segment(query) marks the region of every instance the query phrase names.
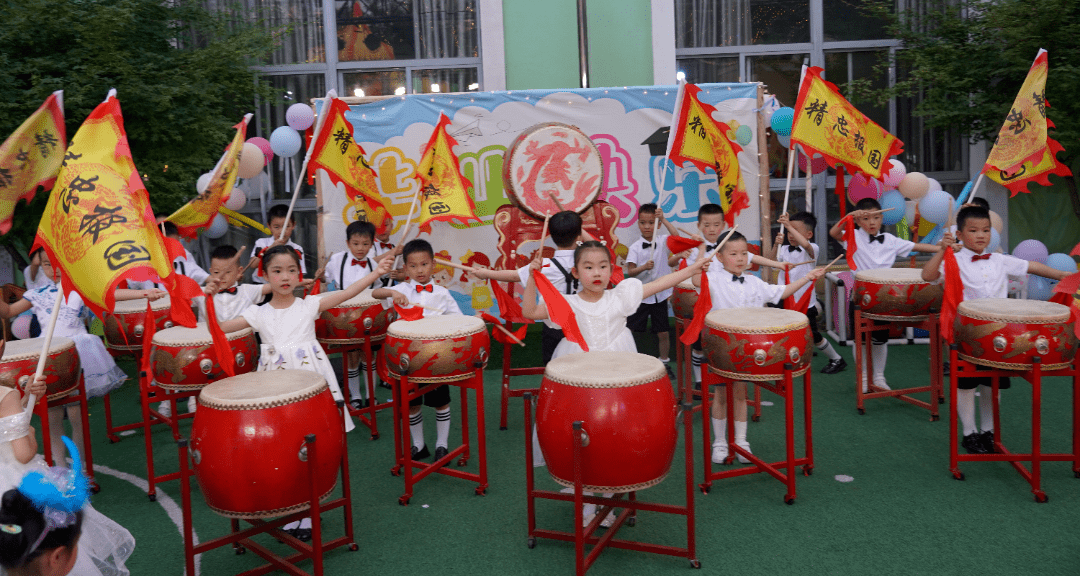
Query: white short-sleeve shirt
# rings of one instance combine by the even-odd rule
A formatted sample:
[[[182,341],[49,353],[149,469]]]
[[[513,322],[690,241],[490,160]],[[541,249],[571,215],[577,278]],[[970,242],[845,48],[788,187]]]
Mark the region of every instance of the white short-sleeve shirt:
[[[666,245],[667,235],[654,234],[654,241],[646,242],[642,237],[629,245],[626,262],[639,266],[653,259],[654,265],[653,270],[646,270],[634,277],[643,283],[648,283],[670,273],[671,269],[667,262],[668,252]],[[667,289],[643,300],[643,303],[652,304],[666,301],[672,295],[672,289]]]
[[[406,283],[399,283],[387,289],[403,293],[411,303],[424,306],[424,316],[453,315],[451,314],[462,315],[460,308],[448,289],[430,282],[426,286],[431,286],[431,292],[425,289],[417,290],[419,284],[411,280]],[[384,308],[393,307],[393,299],[387,298],[384,302]]]
[[[778,262],[801,263],[806,262],[792,268],[789,272],[791,282],[795,282],[804,277],[815,268],[816,264],[802,247],[785,245],[779,247],[777,251],[777,258]],[[802,298],[806,291],[813,289],[813,283],[809,283],[796,291],[793,296],[797,299]],[[816,292],[809,297],[809,308],[817,304]],[[785,287],[784,272],[780,272],[777,284]],[[809,243],[815,255],[819,254],[819,247],[814,243]]]
[[[767,303],[779,304],[786,286],[769,284],[755,276],[747,274],[738,276],[742,281],[735,280],[735,276],[722,268],[715,270],[711,265],[708,274],[710,295],[712,302],[712,310],[732,308],[751,307],[763,307]]]
[[[894,235],[886,232],[881,232],[878,236],[883,237],[882,241],[871,241],[868,233],[859,227],[855,230],[856,250],[853,257],[857,270],[869,270],[885,268],[891,268],[895,262],[896,258],[906,255],[915,247],[913,242],[901,239]],[[846,241],[840,241],[841,246],[848,249]]]
[[[223,322],[237,318],[249,307],[261,301],[264,297],[262,285],[246,284],[237,284],[214,295],[214,302],[215,314],[219,322]],[[207,322],[207,312],[204,298],[198,298],[196,302],[200,321]],[[234,289],[234,293],[226,292]]]
[[[968,248],[962,248],[955,256],[964,288],[963,293],[965,300],[980,298],[1005,298],[1008,294],[1008,278],[1023,278],[1028,272],[1028,261],[1012,256],[996,253],[991,253],[988,259],[971,260],[977,254]],[[943,261],[939,267],[941,275],[937,281],[939,283],[943,281],[945,272]]]

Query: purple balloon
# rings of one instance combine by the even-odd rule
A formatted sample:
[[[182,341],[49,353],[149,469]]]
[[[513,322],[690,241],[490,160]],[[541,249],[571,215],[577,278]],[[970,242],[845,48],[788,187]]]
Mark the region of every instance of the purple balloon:
[[[1013,254],[1015,257],[1030,261],[1037,262],[1045,264],[1049,254],[1047,247],[1040,241],[1033,239],[1029,239],[1021,242],[1014,249]]]

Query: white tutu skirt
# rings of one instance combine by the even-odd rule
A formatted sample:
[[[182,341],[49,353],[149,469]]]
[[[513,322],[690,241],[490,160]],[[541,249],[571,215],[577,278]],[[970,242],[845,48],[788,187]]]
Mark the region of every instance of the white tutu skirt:
[[[117,366],[115,361],[106,348],[100,337],[89,334],[78,334],[69,336],[75,343],[84,377],[87,394],[91,397],[100,397],[117,388],[128,378],[127,374]]]

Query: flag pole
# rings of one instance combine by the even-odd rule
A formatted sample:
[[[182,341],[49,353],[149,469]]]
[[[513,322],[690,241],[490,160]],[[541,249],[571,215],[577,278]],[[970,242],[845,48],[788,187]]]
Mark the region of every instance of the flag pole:
[[[321,130],[329,113],[329,107],[332,102],[337,96],[336,90],[330,90],[323,99],[324,108],[317,121],[311,142],[308,147],[305,155],[288,209],[285,217],[285,221],[278,239],[283,241],[298,197],[301,186],[306,175],[306,170],[313,153],[313,150],[319,138]]]
[[[44,335],[44,341],[38,361],[34,377],[30,382],[30,385],[38,379],[43,373],[51,345],[60,307],[63,303],[64,293],[62,286],[57,283],[57,294],[47,326]],[[28,416],[32,413],[37,399],[35,394],[31,393],[28,398],[26,412]]]
[[[980,172],[980,173],[976,180],[968,197],[965,201],[965,203],[971,203],[974,199],[977,191],[984,177],[984,173]]]
[[[786,181],[783,205],[781,213],[786,213],[787,210],[794,165],[794,158],[797,152],[794,146],[789,149],[788,162],[787,179]]]

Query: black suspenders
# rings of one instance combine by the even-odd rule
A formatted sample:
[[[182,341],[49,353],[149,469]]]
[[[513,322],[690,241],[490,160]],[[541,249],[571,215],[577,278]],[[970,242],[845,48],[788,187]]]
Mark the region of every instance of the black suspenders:
[[[570,295],[575,294],[578,290],[579,281],[556,260],[553,258],[550,260],[559,270],[564,276],[565,282],[566,283],[565,294]]]

